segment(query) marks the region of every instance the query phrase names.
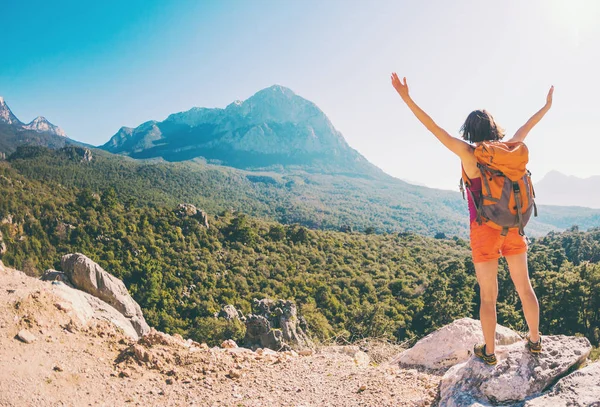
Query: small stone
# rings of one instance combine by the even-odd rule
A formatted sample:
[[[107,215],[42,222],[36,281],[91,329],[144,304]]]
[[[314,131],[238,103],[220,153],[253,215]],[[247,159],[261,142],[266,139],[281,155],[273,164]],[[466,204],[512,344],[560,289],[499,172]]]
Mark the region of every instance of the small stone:
[[[221,347],[222,348],[229,349],[234,348],[238,348],[238,346],[235,341],[234,341],[230,339],[222,342]]]
[[[237,379],[241,377],[241,372],[236,371],[234,370],[230,370],[228,376],[229,378],[233,379]]]
[[[361,385],[358,390],[357,392],[360,393],[364,392],[367,388],[365,385]]]
[[[312,349],[304,349],[297,352],[302,356],[310,356],[314,353]]]
[[[168,385],[172,385],[174,382],[175,381],[171,378],[167,378],[166,380],[166,384]]]
[[[65,302],[59,302],[54,304],[54,306],[58,309],[65,312],[70,310],[71,308],[70,304],[69,304]]]
[[[256,354],[260,356],[264,356],[271,355],[275,356],[279,353],[275,351],[268,348],[260,348],[256,350]]]
[[[17,335],[17,339],[18,339],[23,342],[29,344],[33,343],[37,338],[31,333],[25,329],[20,331]]]
[[[63,371],[62,367],[61,367],[57,365],[53,367],[53,370],[57,372],[63,372]]]
[[[370,358],[365,352],[359,351],[354,354],[353,359],[356,365],[360,367],[368,367],[370,363]]]

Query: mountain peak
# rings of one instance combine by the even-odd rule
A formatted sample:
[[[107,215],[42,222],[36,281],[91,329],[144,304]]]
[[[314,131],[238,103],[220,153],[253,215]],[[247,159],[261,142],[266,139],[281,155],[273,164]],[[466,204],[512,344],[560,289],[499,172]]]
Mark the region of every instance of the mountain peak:
[[[6,103],[3,97],[0,96],[0,122],[2,122],[13,125],[14,124],[22,124],[12,112],[11,110]]]
[[[265,88],[257,92],[251,97],[247,100],[252,100],[260,98],[260,99],[267,98],[278,98],[290,99],[298,97],[292,90],[286,87],[279,85],[275,84],[267,88]]]
[[[265,91],[276,92],[285,94],[290,95],[295,95],[295,93],[290,89],[281,85],[275,84],[262,90]]]
[[[41,116],[37,116],[31,123],[49,123],[48,121],[45,117]]]
[[[34,131],[39,132],[45,132],[53,134],[62,137],[66,137],[65,132],[59,127],[49,122],[46,118],[42,116],[37,116],[33,121],[28,124],[24,125],[23,128]]]
[[[119,131],[102,147],[114,153],[124,153],[136,158],[150,158],[161,157],[170,161],[182,161],[200,157],[225,165],[241,168],[265,168],[273,166],[297,166],[322,170],[361,174],[379,174],[379,170],[349,146],[324,113],[312,102],[298,95],[288,88],[276,84],[259,91],[244,101],[234,101],[225,108],[193,108],[187,111],[172,114],[164,121],[149,126],[141,125],[126,133]]]

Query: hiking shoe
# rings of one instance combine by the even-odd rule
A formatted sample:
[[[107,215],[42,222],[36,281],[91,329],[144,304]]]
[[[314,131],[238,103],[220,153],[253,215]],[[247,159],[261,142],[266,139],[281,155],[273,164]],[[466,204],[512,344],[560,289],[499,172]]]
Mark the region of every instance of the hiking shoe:
[[[481,345],[475,345],[474,348],[474,354],[484,362],[488,365],[492,365],[492,366],[497,364],[497,359],[494,353],[489,355],[486,352],[486,346],[487,345],[483,344]]]
[[[542,347],[542,339],[540,334],[540,338],[537,342],[533,342],[531,341],[529,336],[527,336],[527,342],[526,346],[530,352],[534,354],[538,354],[541,353]]]

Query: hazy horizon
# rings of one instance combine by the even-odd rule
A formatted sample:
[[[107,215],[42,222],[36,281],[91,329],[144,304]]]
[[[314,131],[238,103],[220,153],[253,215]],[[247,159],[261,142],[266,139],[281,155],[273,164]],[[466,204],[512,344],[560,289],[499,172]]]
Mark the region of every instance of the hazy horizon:
[[[163,2],[138,0],[124,3],[112,1],[89,5],[68,0],[53,6],[40,1],[6,5],[0,21],[9,37],[20,41],[6,41],[0,66],[0,93],[20,120],[27,122],[40,114],[64,129],[70,138],[95,145],[103,144],[123,126],[134,127],[148,120],[163,120],[170,114],[195,107],[224,107],[235,100],[246,99],[259,90],[274,84],[285,86],[320,107],[351,146],[384,171],[396,177],[432,187],[456,190],[460,173],[458,160],[418,123],[389,84],[391,71],[407,77],[413,99],[454,136],[471,109],[487,108],[510,135],[543,105],[549,86],[556,85],[554,107],[529,136],[532,175],[536,181],[552,170],[582,178],[600,174],[594,163],[600,140],[594,134],[599,125],[595,110],[600,86],[595,79],[600,67],[599,29],[600,3],[589,1],[478,2],[472,1],[418,3],[383,1],[373,4],[340,1],[291,3],[269,1]]]

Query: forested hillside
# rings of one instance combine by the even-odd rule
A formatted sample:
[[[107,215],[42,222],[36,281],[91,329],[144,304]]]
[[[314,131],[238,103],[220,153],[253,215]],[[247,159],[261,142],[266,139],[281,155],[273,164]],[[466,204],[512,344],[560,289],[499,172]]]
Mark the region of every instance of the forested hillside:
[[[252,298],[264,297],[296,299],[314,335],[323,340],[335,336],[352,340],[368,336],[384,336],[401,340],[418,337],[461,316],[477,316],[477,289],[467,242],[459,238],[435,239],[408,233],[367,234],[312,230],[300,225],[284,225],[247,216],[239,212],[208,210],[210,227],[206,228],[195,218],[180,213],[173,196],[164,204],[144,201],[144,194],[155,193],[139,184],[140,199],[126,199],[137,195],[116,192],[132,181],[116,182],[114,188],[100,188],[101,182],[82,189],[64,181],[69,175],[65,172],[58,183],[40,173],[32,180],[5,162],[0,164],[0,221],[2,261],[35,275],[49,267],[58,267],[61,255],[71,252],[82,252],[125,281],[134,298],[140,303],[150,324],[168,332],[178,332],[213,343],[228,335],[238,339],[244,332],[240,324],[228,324],[213,317],[223,304],[234,304],[247,314]],[[597,346],[600,323],[600,229],[584,232],[574,229],[534,240],[529,258],[533,280],[542,308],[542,333],[584,334]],[[499,323],[519,329],[524,329],[519,302],[508,275],[501,266],[500,276]],[[72,157],[67,159],[79,166],[87,165]],[[25,160],[14,166],[23,170]],[[86,172],[72,172],[76,177]],[[134,167],[145,170],[151,167]]]
[[[458,192],[439,190],[412,185],[386,175],[379,177],[356,177],[340,174],[321,174],[308,172],[301,169],[264,172],[252,172],[198,162],[168,163],[156,161],[138,161],[93,149],[94,160],[83,163],[73,158],[73,148],[58,151],[36,147],[21,147],[18,152],[9,157],[10,165],[28,178],[50,183],[58,183],[64,186],[102,191],[112,187],[120,200],[145,205],[175,205],[181,202],[189,202],[212,213],[228,210],[238,211],[287,224],[299,223],[312,229],[338,230],[350,228],[361,231],[390,232],[411,232],[431,236],[442,234],[466,238],[468,234],[467,207]],[[581,208],[539,206],[540,217],[530,222],[527,230],[530,235],[541,236],[552,230],[565,229],[578,224],[583,230],[600,225],[600,210]]]
[[[409,231],[432,236],[440,231],[449,235],[460,234],[466,235],[466,203],[460,200],[457,193],[414,186],[388,176],[381,178],[310,173],[302,170],[274,172],[252,172],[198,162],[168,163],[157,161],[139,161],[93,149],[94,160],[83,165],[63,152],[36,147],[23,147],[9,158],[11,166],[27,177],[41,181],[100,191],[110,188],[114,189],[120,199],[141,204],[174,205],[182,201],[189,202],[212,213],[231,209],[289,224],[298,223],[311,228],[339,230],[343,225],[358,230],[371,228],[377,231]]]

